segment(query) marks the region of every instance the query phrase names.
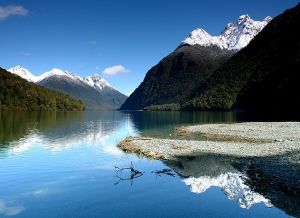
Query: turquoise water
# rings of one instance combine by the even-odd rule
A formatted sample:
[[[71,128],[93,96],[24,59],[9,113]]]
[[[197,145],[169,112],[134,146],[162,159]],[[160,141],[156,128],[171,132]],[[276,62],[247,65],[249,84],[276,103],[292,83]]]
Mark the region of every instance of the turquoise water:
[[[299,198],[298,176],[298,173],[285,184],[279,175],[275,179],[272,165],[264,164],[256,164],[252,160],[248,162],[227,158],[205,155],[194,157],[184,157],[180,160],[165,162],[150,160],[131,154],[125,154],[117,148],[116,144],[129,135],[141,135],[176,138],[175,127],[188,124],[232,122],[241,121],[250,119],[240,114],[232,113],[170,112],[134,112],[130,113],[116,112],[49,113],[1,112],[0,120],[0,217],[126,217],[287,217],[288,215],[299,216],[300,212]],[[135,168],[143,172],[141,176],[130,179],[129,171],[116,172],[116,167],[129,167],[132,161]],[[166,168],[171,169],[172,175],[162,174],[156,175],[153,171],[161,170]]]

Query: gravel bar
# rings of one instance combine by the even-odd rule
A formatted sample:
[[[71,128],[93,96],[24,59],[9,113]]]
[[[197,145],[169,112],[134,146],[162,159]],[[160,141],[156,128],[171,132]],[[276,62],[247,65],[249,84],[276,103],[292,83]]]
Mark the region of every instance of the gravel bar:
[[[233,156],[240,157],[260,157],[282,155],[288,152],[300,152],[300,122],[253,122],[249,123],[221,124],[208,124],[182,127],[178,129],[178,133],[187,135],[192,134],[202,134],[209,140],[203,141],[187,140],[165,139],[138,137],[129,137],[118,144],[118,147],[127,152],[134,153],[154,159],[163,159],[168,160],[175,159],[180,156],[200,154],[201,153],[207,153]]]

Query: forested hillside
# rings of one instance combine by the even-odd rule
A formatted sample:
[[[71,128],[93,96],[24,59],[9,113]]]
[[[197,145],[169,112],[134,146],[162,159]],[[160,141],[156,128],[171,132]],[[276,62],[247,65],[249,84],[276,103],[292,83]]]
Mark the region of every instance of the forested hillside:
[[[58,92],[47,89],[33,83],[27,81],[18,76],[12,74],[4,69],[0,68],[0,108],[5,109],[14,109],[34,111],[77,111],[84,110],[85,107],[82,101],[74,99],[68,95]]]
[[[199,110],[239,110],[261,112],[267,112],[277,114],[287,113],[297,115],[299,112],[299,89],[300,55],[300,34],[299,30],[300,22],[300,3],[294,8],[288,10],[271,21],[250,43],[247,47],[243,49],[235,55],[212,75],[208,80],[201,84],[195,89],[190,101],[182,104],[182,109]]]

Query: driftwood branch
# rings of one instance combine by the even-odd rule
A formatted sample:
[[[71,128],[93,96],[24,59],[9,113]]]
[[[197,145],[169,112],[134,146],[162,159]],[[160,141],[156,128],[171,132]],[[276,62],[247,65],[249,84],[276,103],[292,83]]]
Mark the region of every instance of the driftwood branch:
[[[115,166],[116,172],[116,176],[118,179],[118,181],[114,184],[117,185],[122,181],[130,181],[132,186],[133,182],[133,180],[138,178],[144,175],[144,172],[138,170],[134,168],[132,161],[130,167],[126,167],[122,168]],[[176,174],[175,173],[172,169],[168,168],[163,169],[150,172],[153,173],[157,176],[167,175],[170,176],[175,177]],[[126,176],[121,176],[120,173],[123,172],[128,172]]]
[[[174,177],[175,177],[175,174],[173,170],[168,168],[165,168],[165,169],[153,171],[151,172],[156,174],[156,176],[168,175]]]
[[[134,168],[133,164],[131,161],[131,165],[130,167],[120,168],[116,166],[114,167],[118,170],[116,172],[116,176],[119,180],[115,183],[115,185],[119,184],[120,181],[124,181],[128,180],[131,181],[131,185],[133,184],[133,180],[137,178],[142,176],[144,173]],[[118,174],[118,173],[123,171],[127,171],[127,169],[130,173],[131,174],[127,177],[123,177],[119,175]]]

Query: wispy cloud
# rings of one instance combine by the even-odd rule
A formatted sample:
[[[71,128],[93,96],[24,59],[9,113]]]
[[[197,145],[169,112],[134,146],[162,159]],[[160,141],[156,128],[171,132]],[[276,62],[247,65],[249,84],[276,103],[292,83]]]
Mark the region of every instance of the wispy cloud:
[[[103,70],[103,74],[110,75],[116,75],[118,74],[130,72],[131,71],[122,65],[116,65],[114,66],[108,67]]]
[[[26,16],[28,14],[28,10],[22,6],[16,6],[10,5],[12,6],[3,6],[5,7],[0,6],[0,20],[3,20],[11,16],[17,15]]]

